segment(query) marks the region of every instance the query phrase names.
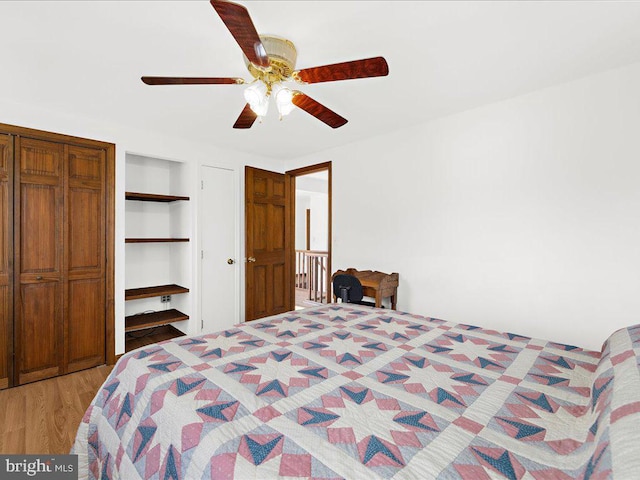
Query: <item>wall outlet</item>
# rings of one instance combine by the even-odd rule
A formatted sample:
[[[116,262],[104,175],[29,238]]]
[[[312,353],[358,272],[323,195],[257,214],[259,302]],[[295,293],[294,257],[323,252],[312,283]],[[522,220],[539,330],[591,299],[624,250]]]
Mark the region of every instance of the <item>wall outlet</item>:
[[[162,303],[166,303],[171,301],[171,295],[164,295],[162,296],[161,297],[161,301]]]

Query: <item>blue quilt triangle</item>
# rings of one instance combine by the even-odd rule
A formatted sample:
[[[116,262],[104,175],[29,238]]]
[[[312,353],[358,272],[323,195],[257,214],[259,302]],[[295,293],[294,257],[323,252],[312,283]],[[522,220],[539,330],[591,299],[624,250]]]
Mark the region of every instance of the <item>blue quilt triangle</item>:
[[[432,349],[432,353],[439,353],[452,351],[453,349],[451,348],[439,346],[429,345],[425,345],[431,349]]]
[[[586,480],[590,480],[590,479],[594,473],[598,463],[599,463],[607,448],[606,445],[596,457],[596,454],[594,453],[589,460],[587,465],[583,479]]]
[[[137,450],[134,457],[134,463],[138,460],[139,456],[155,433],[158,427],[148,426],[141,426],[137,429],[140,433],[141,437],[141,441],[140,445]]]
[[[501,345],[500,345],[488,348],[488,350],[495,351],[503,352],[512,353],[508,346],[503,344]]]
[[[277,362],[281,362],[287,358],[292,355],[292,352],[288,352],[280,354],[276,352],[273,352],[271,353],[273,357]]]
[[[201,357],[212,356],[216,356],[219,358],[223,357],[222,356],[222,352],[221,348],[216,348],[202,354]]]
[[[362,346],[365,348],[371,349],[375,349],[381,351],[386,351],[386,350],[381,342],[375,342],[377,343],[372,343],[364,345]]]
[[[322,373],[326,369],[323,367],[320,367],[316,368],[309,368],[302,370],[298,372],[307,375],[325,379],[328,377]]]
[[[342,364],[350,361],[356,363],[361,364],[361,361],[356,358],[355,356],[350,353],[346,353],[340,358],[339,363]]]
[[[612,377],[606,381],[601,387],[597,388],[596,389],[595,383],[592,390],[592,407],[595,407],[598,400],[603,391],[606,389],[613,380],[613,377]]]
[[[110,478],[108,472],[108,467],[110,464],[110,454],[107,454],[106,458],[104,460],[104,465],[103,463],[100,479],[103,480],[110,480]]]
[[[404,417],[393,419],[398,423],[409,425],[418,428],[431,431],[440,431],[428,425],[426,425],[421,423],[422,418],[426,415],[426,412],[420,412],[420,413],[408,415]]]
[[[513,466],[509,457],[508,451],[505,450],[498,458],[494,458],[474,448],[473,447],[474,452],[504,475],[510,480],[518,480]]]
[[[370,390],[368,388],[364,388],[362,391],[358,392],[347,389],[349,388],[344,387],[340,387],[342,391],[348,395],[354,402],[358,404],[362,404],[365,399],[367,394]]]
[[[284,437],[281,435],[268,442],[264,444],[261,444],[256,441],[252,439],[247,435],[245,435],[245,439],[255,465],[260,465],[268,456],[281,440]]]
[[[178,362],[165,362],[167,363],[154,364],[147,366],[150,368],[156,369],[157,370],[166,372],[170,372],[170,371],[169,367],[175,364],[180,363]]]
[[[459,335],[444,335],[447,337],[455,341],[462,343],[465,341],[465,337],[461,334],[457,334]]]
[[[277,337],[289,337],[294,338],[295,336],[295,335],[291,330],[287,330],[283,332],[282,332],[277,335]]]
[[[409,339],[408,337],[404,335],[399,333],[400,332],[395,332],[392,337],[393,340],[402,339],[408,340]]]
[[[199,385],[205,381],[204,379],[197,380],[191,383],[187,383],[185,382],[181,379],[177,379],[176,383],[178,396],[180,396],[188,392]]]
[[[103,388],[103,389],[108,391],[109,392],[105,400],[105,403],[110,399],[114,392],[116,390],[120,383],[121,382],[117,381]]]
[[[226,373],[235,373],[249,371],[256,370],[254,369],[258,368],[251,365],[237,364],[239,363],[232,362],[232,364],[235,368]]]
[[[230,421],[223,413],[223,409],[224,410],[236,404],[238,401],[232,401],[227,403],[221,404],[212,405],[200,408],[196,410],[196,411],[205,415],[209,417],[224,421]]]
[[[423,357],[421,357],[418,359],[407,358],[405,357],[407,361],[408,361],[415,366],[419,368],[424,368],[425,366],[426,359]]]
[[[476,380],[473,373],[470,373],[462,375],[450,377],[453,379],[460,382],[464,382],[469,384],[482,385],[486,385],[486,383]]]
[[[548,384],[549,385],[553,385],[567,381],[567,379],[562,377],[558,377],[546,375],[532,374],[533,376],[547,380]]]
[[[322,423],[338,418],[339,418],[339,415],[330,413],[320,412],[307,408],[303,407],[303,410],[307,413],[313,417],[305,421],[302,425],[308,425]]]
[[[540,394],[537,398],[533,398],[524,395],[518,392],[517,395],[540,407],[546,411],[553,413],[553,409],[545,394]]]
[[[343,340],[347,339],[350,335],[351,334],[347,332],[345,333],[340,333],[336,332],[335,331],[334,336],[339,338],[339,339]]]
[[[173,445],[171,445],[168,453],[165,471],[165,476],[164,474],[163,480],[180,480],[177,470],[174,454],[174,449]]]
[[[402,460],[398,459],[388,447],[383,444],[381,440],[376,437],[372,435],[369,440],[365,453],[363,461],[364,464],[367,464],[376,454],[380,453],[391,459],[395,462],[400,465],[404,464]]]
[[[125,396],[125,398],[119,414],[117,423],[119,424],[124,414],[127,414],[130,418],[132,414],[131,409],[130,393]]]
[[[438,387],[437,390],[437,403],[440,404],[447,400],[452,401],[462,406],[464,406],[465,405],[461,402],[455,397],[450,393],[442,388]]]
[[[500,368],[504,368],[503,366],[499,364],[487,359],[482,357],[478,357],[479,362],[481,368],[485,368],[488,366],[495,366]]]
[[[259,391],[256,392],[257,396],[271,391],[275,391],[281,394],[283,397],[286,396],[281,383],[277,380],[273,380],[266,385]]]
[[[515,437],[517,439],[525,438],[536,434],[546,430],[544,428],[504,418],[499,419],[504,422],[517,428],[518,431]]]
[[[139,353],[136,358],[138,359],[142,359],[154,354],[158,352],[160,350],[144,350],[140,352]]]
[[[425,329],[426,328],[422,325],[412,325],[407,328],[417,330],[424,331]]]
[[[387,376],[382,382],[383,383],[389,383],[407,379],[410,376],[393,372],[392,372],[389,372],[381,371],[379,372]]]
[[[521,339],[529,340],[531,338],[529,337],[511,333],[507,333],[507,336],[512,340],[520,338]]]
[[[544,359],[561,367],[571,369],[572,367],[571,366],[565,358],[559,355],[558,359],[553,359],[548,357],[544,357]]]

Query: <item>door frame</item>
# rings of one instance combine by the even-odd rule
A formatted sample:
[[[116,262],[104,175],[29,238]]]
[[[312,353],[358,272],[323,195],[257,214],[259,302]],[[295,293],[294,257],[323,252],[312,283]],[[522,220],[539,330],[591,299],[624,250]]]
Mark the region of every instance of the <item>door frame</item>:
[[[328,256],[327,261],[327,283],[326,287],[327,297],[329,303],[332,297],[331,285],[332,259],[332,161],[326,161],[321,163],[298,168],[284,172],[289,176],[289,187],[291,194],[290,218],[291,224],[291,239],[290,243],[291,247],[289,252],[291,265],[291,279],[295,278],[295,217],[296,207],[295,203],[296,181],[296,177],[323,171],[327,171],[328,175],[328,220],[327,230],[328,234],[327,245]],[[291,297],[295,303],[295,285],[293,281],[289,285]]]

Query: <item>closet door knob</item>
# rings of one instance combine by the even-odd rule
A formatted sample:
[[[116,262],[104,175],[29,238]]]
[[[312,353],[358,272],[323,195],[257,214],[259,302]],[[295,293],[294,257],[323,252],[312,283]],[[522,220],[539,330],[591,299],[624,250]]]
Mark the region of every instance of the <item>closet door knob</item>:
[[[36,280],[41,280],[44,278],[41,276],[36,276]]]
[[[229,265],[233,265],[235,263],[233,259],[229,258],[228,260],[227,258],[227,262]]]

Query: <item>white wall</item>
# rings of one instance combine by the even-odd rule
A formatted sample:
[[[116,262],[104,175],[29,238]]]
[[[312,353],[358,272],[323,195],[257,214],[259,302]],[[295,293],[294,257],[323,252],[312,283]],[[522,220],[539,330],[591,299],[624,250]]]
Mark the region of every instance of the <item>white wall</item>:
[[[184,181],[192,188],[183,194],[191,196],[192,229],[190,233],[193,265],[191,284],[192,311],[199,311],[198,270],[199,262],[197,257],[199,236],[197,219],[200,165],[207,165],[223,167],[237,171],[239,198],[244,199],[244,164],[283,172],[282,162],[222,149],[215,147],[215,132],[212,132],[211,143],[204,144],[153,132],[133,129],[116,124],[104,122],[96,118],[85,118],[58,111],[45,110],[35,104],[17,104],[8,99],[0,98],[0,122],[15,125],[105,141],[116,144],[116,193],[115,270],[115,320],[116,354],[124,353],[124,305],[125,273],[124,262],[125,246],[124,242],[125,228],[124,212],[125,208],[125,152],[186,163]],[[239,239],[243,239],[239,251],[244,253],[244,222],[241,217],[243,208],[238,208]],[[244,312],[244,288],[240,288],[240,312]],[[244,286],[244,269],[240,268],[239,284]],[[229,132],[220,132],[223,136]]]
[[[333,161],[333,269],[352,267],[400,273],[399,309],[441,318],[570,343],[598,350],[611,331],[640,321],[640,63],[628,66],[366,141],[289,162],[288,168],[328,161]],[[360,214],[349,215],[341,208],[346,205]]]

